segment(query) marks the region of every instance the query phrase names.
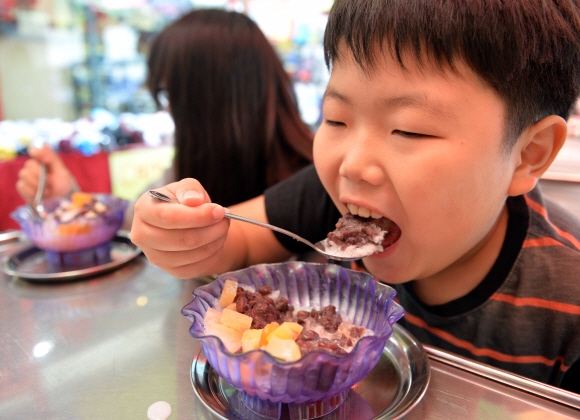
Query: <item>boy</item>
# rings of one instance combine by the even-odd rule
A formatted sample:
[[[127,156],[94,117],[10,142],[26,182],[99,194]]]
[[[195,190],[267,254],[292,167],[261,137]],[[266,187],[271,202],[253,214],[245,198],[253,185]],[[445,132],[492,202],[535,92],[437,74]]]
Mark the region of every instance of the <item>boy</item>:
[[[395,286],[407,314],[401,323],[423,342],[538,380],[580,392],[580,261],[580,223],[544,197],[535,185],[557,154],[566,138],[566,119],[580,93],[580,12],[573,1],[487,0],[478,1],[336,0],[330,14],[324,41],[327,61],[332,71],[324,99],[324,120],[314,140],[314,167],[267,191],[265,195],[231,208],[233,212],[283,227],[315,241],[323,239],[343,213],[386,217],[396,225],[386,239],[384,251],[364,259],[364,267],[378,279]],[[299,243],[261,228],[222,219],[225,209],[211,202],[199,182],[188,178],[159,190],[186,205],[158,203],[146,195],[138,199],[131,237],[153,263],[180,278],[230,270],[257,263],[280,261],[303,250]]]

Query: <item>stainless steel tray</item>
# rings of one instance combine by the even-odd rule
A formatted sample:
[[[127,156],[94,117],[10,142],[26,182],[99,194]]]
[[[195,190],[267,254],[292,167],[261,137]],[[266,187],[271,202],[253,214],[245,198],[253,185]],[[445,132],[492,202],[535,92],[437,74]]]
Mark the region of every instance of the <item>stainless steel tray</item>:
[[[401,326],[394,324],[394,333],[388,341],[379,362],[369,374],[352,388],[346,400],[337,410],[320,418],[327,420],[345,420],[396,419],[402,417],[415,407],[425,394],[430,380],[430,368],[428,356],[419,342]],[[194,356],[191,371],[191,382],[196,394],[204,405],[219,419],[236,419],[245,418],[235,409],[239,396],[238,391],[218,376],[214,369],[210,366],[201,347]],[[287,410],[283,410],[281,419],[288,419]]]
[[[115,237],[111,240],[111,262],[84,268],[72,268],[65,267],[59,268],[51,266],[47,261],[45,252],[30,244],[24,245],[15,252],[4,257],[0,265],[0,269],[5,273],[11,276],[22,278],[30,281],[47,282],[55,282],[68,281],[92,276],[112,270],[121,266],[129,262],[140,254],[141,250],[130,241],[127,232],[119,231]]]
[[[497,368],[451,353],[442,350],[432,346],[424,345],[424,348],[430,359],[481,377],[516,389],[545,400],[565,405],[580,411],[580,394],[572,392],[550,385],[543,383]]]

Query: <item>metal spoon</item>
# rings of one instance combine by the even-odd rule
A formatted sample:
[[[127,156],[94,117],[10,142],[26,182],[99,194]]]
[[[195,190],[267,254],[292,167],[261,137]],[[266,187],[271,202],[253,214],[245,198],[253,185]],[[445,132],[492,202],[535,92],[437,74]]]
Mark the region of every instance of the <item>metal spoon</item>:
[[[326,257],[326,258],[334,260],[349,261],[361,259],[372,254],[358,254],[350,252],[343,252],[335,247],[330,253],[329,250],[330,246],[326,238],[314,244],[307,240],[291,232],[273,225],[265,223],[252,219],[226,212],[225,217],[235,220],[253,224],[262,227],[287,235],[307,245]],[[176,202],[169,197],[159,192],[152,190],[148,192],[151,197],[159,201],[166,202]]]
[[[32,211],[35,217],[39,220],[43,220],[46,216],[46,212],[42,203],[42,200],[46,183],[46,166],[44,163],[40,163],[40,169],[39,182],[37,190],[34,198],[30,205]]]

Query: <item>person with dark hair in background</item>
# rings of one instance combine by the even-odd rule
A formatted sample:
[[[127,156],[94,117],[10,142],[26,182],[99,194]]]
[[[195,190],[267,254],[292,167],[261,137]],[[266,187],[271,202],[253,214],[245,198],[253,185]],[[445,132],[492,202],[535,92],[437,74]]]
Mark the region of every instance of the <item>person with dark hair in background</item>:
[[[313,133],[300,117],[291,81],[275,51],[255,22],[244,14],[215,9],[203,9],[189,12],[163,29],[153,40],[148,61],[147,85],[159,107],[167,107],[175,122],[175,164],[164,175],[159,185],[189,177],[202,180],[213,201],[228,206],[262,194],[264,190],[308,165],[312,160]],[[31,201],[38,185],[39,160],[47,165],[47,181],[45,198],[67,195],[77,187],[74,177],[50,147],[40,149],[30,148],[30,158],[18,175],[17,190],[26,201]],[[124,226],[130,226],[133,208],[129,208]]]
[[[312,146],[313,134],[300,118],[290,80],[273,48],[255,23],[243,14],[218,10],[200,10],[186,14],[163,30],[153,41],[148,62],[149,73],[147,81],[149,89],[159,103],[159,95],[165,93],[169,102],[170,111],[175,123],[175,179],[195,178],[201,181],[214,201],[227,206],[259,195],[268,187],[286,178],[312,161]]]

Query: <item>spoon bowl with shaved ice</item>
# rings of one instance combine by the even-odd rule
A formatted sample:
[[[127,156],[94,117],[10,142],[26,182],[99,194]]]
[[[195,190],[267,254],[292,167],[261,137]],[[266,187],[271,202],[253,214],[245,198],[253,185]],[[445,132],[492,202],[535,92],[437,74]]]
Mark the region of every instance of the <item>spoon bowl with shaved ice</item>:
[[[124,216],[124,212],[128,205],[128,201],[112,195],[104,194],[78,192],[66,197],[47,199],[42,202],[45,212],[45,217],[40,219],[34,215],[29,206],[24,205],[19,207],[11,213],[11,217],[17,221],[29,240],[37,247],[45,252],[48,262],[54,266],[75,266],[85,264],[91,264],[98,265],[109,261],[110,243],[122,224]]]
[[[377,213],[366,208],[348,204],[349,212],[340,218],[336,224],[336,229],[328,234],[324,242],[326,252],[354,259],[363,258],[382,251],[397,241],[401,233],[400,228],[393,222]]]

